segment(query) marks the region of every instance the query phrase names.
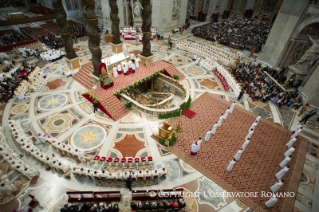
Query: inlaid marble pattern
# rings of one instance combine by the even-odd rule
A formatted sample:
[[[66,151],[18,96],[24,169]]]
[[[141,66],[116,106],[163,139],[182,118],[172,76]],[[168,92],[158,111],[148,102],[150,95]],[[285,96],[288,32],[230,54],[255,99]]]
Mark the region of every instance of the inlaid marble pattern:
[[[191,75],[204,75],[206,72],[202,67],[198,66],[189,66],[186,68],[186,72],[190,74]]]
[[[71,143],[74,148],[77,148],[81,150],[91,150],[96,148],[103,144],[103,142],[107,135],[107,132],[101,126],[97,125],[88,125],[80,128],[74,133],[71,139]]]
[[[68,99],[68,98],[66,95],[62,94],[53,94],[44,97],[40,99],[38,103],[38,107],[42,110],[50,110],[57,109],[63,106],[67,103]]]

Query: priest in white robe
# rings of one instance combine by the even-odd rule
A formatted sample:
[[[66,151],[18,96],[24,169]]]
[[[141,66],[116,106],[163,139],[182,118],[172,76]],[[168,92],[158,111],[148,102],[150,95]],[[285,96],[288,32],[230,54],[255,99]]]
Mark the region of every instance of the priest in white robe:
[[[258,123],[261,117],[261,114],[259,114],[259,115],[256,119],[256,120]]]
[[[236,160],[237,162],[239,160],[243,152],[242,148],[241,150],[238,151],[234,157]]]
[[[221,127],[223,120],[223,115],[222,113],[219,119],[217,125],[218,123],[218,127]]]
[[[293,133],[297,131],[303,126],[302,123],[299,123],[295,129],[294,129]]]
[[[288,143],[286,145],[289,149],[294,143],[297,139],[298,138],[293,138],[291,139],[290,139]]]
[[[115,66],[113,69],[113,75],[115,78],[118,77],[118,72]]]
[[[285,157],[285,159],[278,165],[282,168],[285,167],[290,160],[291,160],[292,156],[291,155],[287,157]]]
[[[223,119],[226,120],[228,116],[228,114],[230,110],[229,108],[228,108],[225,113]]]
[[[247,136],[246,136],[245,140],[247,140],[249,138],[250,139],[254,131],[254,130],[251,129]]]
[[[295,138],[296,137],[301,133],[302,129],[302,127],[300,127],[300,129],[295,132],[291,137],[291,138]]]
[[[275,184],[270,187],[270,188],[273,193],[277,193],[277,192],[283,184],[284,180],[279,180],[279,181],[275,183]]]
[[[274,194],[274,196],[269,199],[269,200],[265,202],[265,206],[269,208],[273,206],[278,200],[278,199]]]
[[[244,151],[249,143],[250,142],[250,138],[249,138],[246,140],[245,141],[242,146],[241,149]]]
[[[280,180],[289,170],[289,166],[285,166],[285,167],[281,169],[278,173],[275,174],[277,175],[275,175],[278,180]]]
[[[284,154],[285,157],[289,156],[295,151],[295,147],[290,147]]]
[[[193,142],[191,149],[191,153],[190,153],[192,156],[196,155],[200,148],[200,146],[196,141],[194,144]]]
[[[230,108],[229,112],[232,113],[235,105],[235,103],[232,103],[231,107]]]
[[[230,161],[229,165],[227,167],[227,171],[230,172],[231,172],[233,167],[236,162],[236,159],[232,159],[234,160]]]
[[[211,133],[212,129],[208,130],[210,131],[207,131],[205,138],[206,143],[210,138]]]
[[[212,127],[211,134],[214,135],[215,134],[218,126],[217,121],[215,125],[214,123],[213,129]]]
[[[251,129],[253,129],[254,130],[258,123],[256,120],[251,126],[250,130]]]

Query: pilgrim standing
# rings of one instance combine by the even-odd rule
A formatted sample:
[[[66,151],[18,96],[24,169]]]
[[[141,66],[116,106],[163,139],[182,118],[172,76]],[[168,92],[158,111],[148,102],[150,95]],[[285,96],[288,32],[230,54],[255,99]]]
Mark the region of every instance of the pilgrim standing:
[[[206,143],[210,138],[211,133],[212,129],[208,130],[210,131],[207,131],[205,138]]]
[[[280,180],[285,174],[286,173],[289,171],[289,166],[285,166],[285,167],[281,169],[278,173],[275,174],[277,175],[275,175],[278,180]]]
[[[234,160],[230,161],[229,165],[227,167],[227,171],[230,172],[231,172],[233,167],[236,162],[236,159],[232,159]]]
[[[290,156],[295,150],[295,146],[293,147],[291,147],[284,153],[285,157]]]
[[[272,186],[270,188],[273,193],[276,193],[280,188],[283,184],[284,180],[280,180],[277,182]]]
[[[287,163],[291,160],[292,156],[291,155],[287,157],[278,165],[282,168],[285,167]]]
[[[221,115],[217,124],[218,124],[218,127],[221,127],[223,120],[223,114],[221,114]]]

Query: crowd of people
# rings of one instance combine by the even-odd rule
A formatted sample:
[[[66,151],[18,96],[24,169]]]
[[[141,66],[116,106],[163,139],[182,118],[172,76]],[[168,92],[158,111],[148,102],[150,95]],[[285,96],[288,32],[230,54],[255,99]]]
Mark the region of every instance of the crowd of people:
[[[29,41],[27,40],[32,40],[32,37],[25,35],[22,33],[17,32],[13,31],[10,32],[1,34],[0,35],[0,46],[5,46],[18,43],[20,42]]]
[[[266,43],[267,38],[272,26],[270,22],[256,20],[238,17],[239,18],[231,18],[223,20],[219,23],[213,23],[193,28],[192,32],[195,36],[199,36],[209,40],[216,41],[222,44],[230,46],[234,48],[241,49],[245,49],[249,51],[253,49],[256,53],[262,50],[262,45]]]
[[[45,78],[45,74],[37,67],[30,65],[24,61],[22,65],[18,64],[15,65],[13,64],[7,67],[0,75],[0,102],[7,102],[15,93],[19,98],[24,98],[24,94],[29,90],[36,89],[41,81],[41,77]]]
[[[19,51],[23,57],[24,58],[31,57],[29,56],[34,56],[38,58],[39,58],[40,54],[41,53],[37,50],[39,49],[28,49],[24,47],[22,48],[18,48]]]
[[[286,91],[284,87],[279,82],[287,82],[287,78],[285,78],[285,81],[280,80],[285,73],[285,68],[277,69],[273,69],[266,66],[261,68],[261,64],[249,63],[240,63],[233,71],[234,76],[237,80],[244,84],[244,89],[250,96],[254,100],[261,100],[265,102],[272,100],[272,102],[280,107],[283,105],[287,105],[289,108],[292,104],[295,109],[299,109],[303,104],[303,99],[299,95],[297,90],[291,91]],[[276,82],[272,76],[273,76],[280,81]],[[294,74],[288,81],[288,82],[295,77]],[[299,86],[301,82],[294,85],[294,87]]]
[[[40,56],[42,59],[42,60],[54,62],[62,58],[65,54],[64,52],[59,50],[60,49],[55,50],[53,49],[49,49],[45,51],[40,54]]]

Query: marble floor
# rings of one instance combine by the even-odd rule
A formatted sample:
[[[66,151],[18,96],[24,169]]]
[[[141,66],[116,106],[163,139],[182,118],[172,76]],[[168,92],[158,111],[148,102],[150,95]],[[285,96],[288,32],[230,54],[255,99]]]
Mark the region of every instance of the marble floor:
[[[44,146],[37,140],[37,133],[49,134],[59,140],[85,151],[88,158],[96,155],[110,157],[138,157],[153,156],[154,163],[156,168],[167,167],[169,176],[158,184],[145,186],[133,186],[133,189],[159,189],[182,188],[186,191],[195,192],[213,191],[217,192],[224,191],[224,189],[204,176],[193,167],[183,161],[160,145],[151,137],[161,120],[156,117],[147,115],[132,109],[128,114],[116,122],[101,112],[93,113],[92,105],[80,95],[87,90],[71,78],[59,74],[58,70],[63,61],[61,60],[53,63],[46,63],[42,61],[35,61],[48,76],[42,83],[37,93],[28,93],[24,100],[11,99],[8,104],[0,104],[0,122],[10,143],[10,147],[20,154],[21,149],[17,143],[13,141],[9,131],[8,118],[21,121],[23,128],[33,140],[37,141],[37,145],[45,151],[55,151],[49,146]],[[239,107],[256,114],[261,114],[265,118],[278,124],[287,129],[293,129],[301,118],[297,115],[298,111],[287,108],[279,109],[271,103],[254,102],[246,95],[238,102],[232,90],[225,92],[221,83],[215,75],[196,65],[192,60],[192,54],[174,48],[170,49],[167,40],[159,41],[155,40],[150,43],[156,61],[162,59],[172,62],[185,77],[181,82],[190,93],[193,101],[205,92],[215,94],[228,101],[235,101]],[[41,204],[34,211],[57,211],[67,201],[66,190],[120,190],[123,196],[120,205],[121,211],[130,211],[129,206],[131,196],[127,189],[121,188],[96,186],[93,181],[76,177],[69,173],[62,174],[44,166],[36,160],[25,156],[25,162],[34,167],[41,173],[40,177],[33,180],[25,191],[18,197],[7,203],[0,206],[1,211],[9,211],[25,205],[29,200],[27,195],[46,192],[46,198],[41,199]],[[295,211],[314,212],[319,211],[319,184],[316,178],[319,174],[318,167],[319,160],[318,149],[319,127],[316,116],[308,121],[302,136],[310,140],[302,175],[295,204]],[[187,204],[186,211],[219,211],[226,212],[253,211],[249,207],[234,197],[223,197],[213,198],[200,195],[193,197],[184,197]],[[74,45],[80,58],[80,65],[90,62],[90,52],[87,46],[87,38],[82,38]],[[183,39],[189,39],[209,45],[217,45],[211,42],[192,36],[189,29],[182,34],[177,33],[172,38],[173,43]],[[103,56],[113,55],[110,45],[102,37],[101,48]],[[124,41],[129,52],[142,50],[142,45],[133,45],[133,41]],[[87,165],[65,156],[64,161],[84,167]],[[251,59],[243,57],[246,62]],[[173,99],[178,103],[181,99]],[[244,50],[243,55],[249,55]]]

